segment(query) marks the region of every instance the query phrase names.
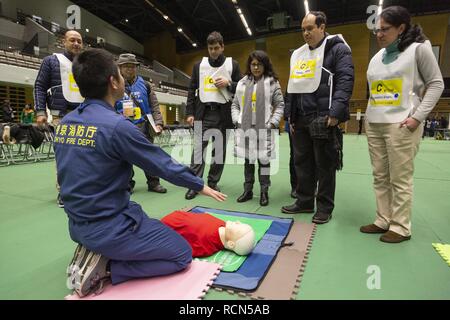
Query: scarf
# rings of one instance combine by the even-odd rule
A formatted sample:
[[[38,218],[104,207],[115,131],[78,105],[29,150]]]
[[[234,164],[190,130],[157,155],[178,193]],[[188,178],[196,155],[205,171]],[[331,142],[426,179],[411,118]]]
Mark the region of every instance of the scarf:
[[[242,117],[242,122],[241,126],[243,130],[251,129],[252,125],[252,97],[255,83],[252,77],[252,79],[247,79],[245,83],[244,103]],[[264,77],[261,77],[256,83],[257,84],[256,93],[256,120],[255,129],[265,129],[265,98],[264,81]]]

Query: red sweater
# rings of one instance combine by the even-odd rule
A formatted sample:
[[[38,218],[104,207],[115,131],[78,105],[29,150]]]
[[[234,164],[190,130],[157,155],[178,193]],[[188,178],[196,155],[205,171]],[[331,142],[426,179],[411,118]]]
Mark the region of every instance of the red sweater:
[[[209,256],[223,249],[224,247],[220,239],[218,229],[225,226],[225,221],[217,218],[209,214],[203,213],[194,213],[179,211],[174,211],[160,220],[162,222],[180,234],[191,245],[193,253],[193,257],[198,257]]]

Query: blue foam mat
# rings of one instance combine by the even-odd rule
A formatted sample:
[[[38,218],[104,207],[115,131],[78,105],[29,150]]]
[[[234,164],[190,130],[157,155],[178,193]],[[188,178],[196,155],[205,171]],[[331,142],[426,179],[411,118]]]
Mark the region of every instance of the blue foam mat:
[[[238,270],[234,272],[221,272],[214,282],[213,286],[227,289],[231,289],[239,291],[254,291],[266,274],[278,251],[289,231],[294,220],[290,218],[281,218],[265,215],[241,212],[222,210],[197,206],[190,210],[192,213],[201,213],[206,212],[261,219],[267,219],[273,221],[266,233],[256,246],[252,252]]]

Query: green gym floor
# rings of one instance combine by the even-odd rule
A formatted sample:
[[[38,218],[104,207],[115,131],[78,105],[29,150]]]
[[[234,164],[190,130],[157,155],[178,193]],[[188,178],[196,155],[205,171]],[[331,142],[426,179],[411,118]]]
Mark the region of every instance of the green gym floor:
[[[416,161],[412,231],[412,240],[397,244],[387,244],[379,241],[379,236],[359,233],[359,226],[373,222],[375,214],[375,201],[372,186],[372,175],[365,136],[346,135],[344,145],[344,168],[337,176],[336,202],[332,221],[318,227],[297,299],[450,299],[450,268],[432,247],[432,243],[450,243],[450,141],[423,140]],[[31,164],[15,165],[0,167],[0,299],[61,299],[70,292],[65,285],[65,270],[75,247],[68,234],[67,217],[62,209],[58,208],[55,201],[55,162],[41,162]],[[280,138],[280,148],[281,158],[278,173],[272,177],[269,207],[259,207],[259,197],[243,204],[238,204],[235,199],[242,193],[243,167],[239,165],[227,165],[219,185],[228,196],[228,200],[222,204],[201,195],[190,201],[184,199],[185,190],[163,181],[163,185],[168,188],[168,194],[147,193],[144,174],[136,168],[136,189],[131,199],[141,204],[150,217],[159,218],[177,209],[197,205],[279,216],[281,206],[291,204],[288,166],[289,146],[287,135],[283,133]],[[211,289],[204,299],[244,299],[239,296]],[[381,288],[369,290],[367,284],[372,275],[373,266],[379,267]],[[300,214],[293,217],[299,221],[310,222],[311,214]],[[259,195],[259,187],[255,187],[255,193]]]

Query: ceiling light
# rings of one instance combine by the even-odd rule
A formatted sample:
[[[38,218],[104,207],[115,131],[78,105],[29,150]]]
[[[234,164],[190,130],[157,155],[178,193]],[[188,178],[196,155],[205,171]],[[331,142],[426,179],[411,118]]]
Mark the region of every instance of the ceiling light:
[[[378,10],[377,14],[378,12],[378,15],[380,15],[383,9],[383,0],[379,0]]]
[[[235,6],[235,8],[249,36],[252,36],[252,32],[241,9],[238,5],[238,4],[237,0],[232,0],[232,1]]]
[[[179,27],[177,28],[178,32],[182,33],[181,32],[183,31],[181,27]]]
[[[167,15],[163,15],[163,17],[165,20],[169,20],[169,17]]]
[[[192,45],[193,47],[197,47],[197,43],[193,43]]]
[[[89,30],[90,29],[86,28],[86,32],[89,32]]]
[[[126,20],[124,21],[128,23],[130,21],[128,19],[124,19]]]
[[[304,1],[305,13],[306,14],[308,14],[310,12],[309,7],[308,1],[306,0]]]

